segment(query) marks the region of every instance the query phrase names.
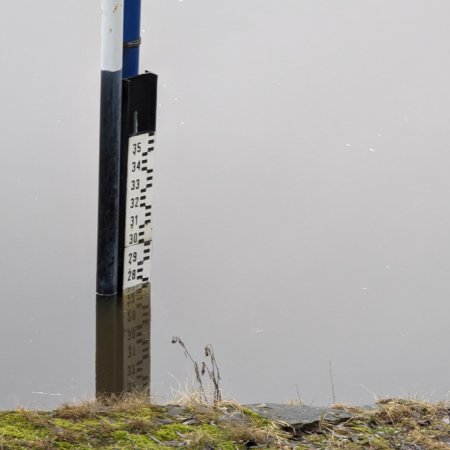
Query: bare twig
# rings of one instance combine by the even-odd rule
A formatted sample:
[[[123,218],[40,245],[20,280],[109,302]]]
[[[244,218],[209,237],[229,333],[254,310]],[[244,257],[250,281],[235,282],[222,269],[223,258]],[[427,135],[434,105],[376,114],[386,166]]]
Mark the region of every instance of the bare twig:
[[[210,358],[211,368],[210,370],[206,364],[207,363],[203,363],[202,370],[203,375],[205,370],[206,370],[214,386],[214,405],[222,401],[222,395],[220,387],[220,380],[221,380],[219,368],[216,361],[212,345],[209,344],[205,346],[205,356]]]
[[[190,354],[185,345],[183,341],[178,337],[173,337],[171,342],[174,344],[179,344],[183,349],[186,357],[190,359],[193,364],[195,373],[196,379],[199,385],[200,392],[206,403],[207,399],[206,395],[201,376],[201,373],[198,364],[193,358]]]
[[[222,394],[220,386],[220,380],[221,380],[219,368],[215,357],[213,347],[209,344],[204,347],[205,356],[210,359],[210,368],[206,362],[202,362],[201,371],[198,364],[190,354],[182,340],[178,337],[172,337],[172,344],[179,344],[183,349],[186,357],[190,359],[193,364],[197,382],[199,383],[200,393],[206,403],[208,402],[204,385],[202,381],[202,378],[206,373],[214,386],[214,399],[213,401],[215,405],[222,401]]]
[[[303,401],[301,397],[298,384],[295,384],[297,397],[299,402],[302,403],[303,403]]]
[[[336,399],[334,383],[333,377],[332,364],[330,359],[329,364],[329,371],[331,387],[333,400],[333,404],[337,403],[336,402]]]

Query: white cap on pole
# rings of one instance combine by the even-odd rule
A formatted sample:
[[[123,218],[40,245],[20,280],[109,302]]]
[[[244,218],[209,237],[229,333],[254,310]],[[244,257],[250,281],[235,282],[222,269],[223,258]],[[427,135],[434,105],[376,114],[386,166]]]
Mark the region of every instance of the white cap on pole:
[[[101,64],[101,70],[113,72],[118,71],[122,69],[123,41],[124,5],[123,7],[124,0],[102,0],[102,9]]]

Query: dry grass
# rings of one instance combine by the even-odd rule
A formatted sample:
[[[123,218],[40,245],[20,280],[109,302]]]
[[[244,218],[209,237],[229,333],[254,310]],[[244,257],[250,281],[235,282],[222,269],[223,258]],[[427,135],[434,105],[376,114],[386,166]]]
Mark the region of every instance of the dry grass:
[[[277,446],[282,446],[288,443],[290,435],[281,428],[279,423],[261,417],[242,406],[236,401],[228,401],[219,403],[216,408],[222,413],[221,421],[221,425],[233,440],[239,442],[273,444]]]
[[[78,440],[81,434],[54,426],[52,419],[62,419],[73,423],[86,424],[86,433],[95,436],[108,436],[119,429],[105,420],[119,415],[121,422],[120,429],[134,435],[147,436],[157,445],[183,446],[183,448],[245,448],[250,445],[258,445],[264,448],[282,448],[288,444],[289,435],[278,427],[276,423],[264,419],[232,401],[222,402],[215,404],[205,403],[203,394],[194,393],[180,395],[176,404],[183,409],[180,418],[174,419],[173,430],[171,424],[162,427],[149,416],[149,410],[154,412],[154,419],[165,419],[164,411],[171,406],[155,406],[151,404],[147,393],[137,392],[120,396],[109,396],[72,405],[64,404],[47,417],[38,412],[22,411],[33,426],[53,432],[59,439],[72,444]],[[139,417],[139,412],[145,411],[144,417]]]
[[[143,434],[148,433],[154,430],[155,426],[150,422],[148,420],[137,418],[133,418],[128,421],[128,426],[127,428],[130,432]]]
[[[383,399],[378,402],[378,408],[375,416],[380,420],[386,423],[403,423],[404,421],[418,423],[432,420],[436,417],[446,415],[448,412],[448,408],[442,403],[434,404],[420,400],[412,399]]]
[[[450,443],[449,408],[443,403],[433,404],[428,402],[411,399],[387,399],[379,401],[377,407],[373,409],[365,409],[342,405],[334,405],[335,408],[343,409],[352,413],[354,418],[337,425],[322,423],[319,433],[304,436],[303,443],[312,445],[312,447],[304,446],[299,448],[316,448],[357,450],[361,449],[380,450],[398,449],[403,450],[439,450],[450,449]]]
[[[94,418],[101,414],[115,412],[124,412],[135,411],[144,408],[150,407],[150,397],[148,391],[136,391],[134,392],[128,392],[121,395],[110,395],[100,396],[96,399],[92,400],[88,400],[75,404],[71,404],[65,403],[58,407],[55,411],[56,416],[64,419],[79,420],[83,419]]]
[[[176,403],[189,409],[192,413],[201,423],[215,426],[228,439],[238,444],[273,445],[277,447],[287,444],[289,435],[280,428],[277,423],[266,419],[241,406],[237,401],[222,401],[215,404],[206,403],[202,400],[204,396],[194,393],[190,393],[180,397]],[[196,443],[200,446],[208,442],[204,432],[200,431],[197,436],[191,436],[191,441]]]
[[[416,429],[409,433],[407,437],[407,441],[412,444],[423,448],[427,450],[447,450],[450,448],[449,444],[446,443],[439,440],[439,436],[437,434],[433,434],[427,435],[420,431],[421,430]]]

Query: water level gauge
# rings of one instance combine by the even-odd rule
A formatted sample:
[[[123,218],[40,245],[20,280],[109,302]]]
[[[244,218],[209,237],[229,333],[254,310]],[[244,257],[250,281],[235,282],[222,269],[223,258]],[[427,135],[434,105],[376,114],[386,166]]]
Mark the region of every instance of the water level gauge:
[[[121,208],[120,235],[122,239],[119,261],[119,277],[122,281],[122,289],[127,289],[150,281],[152,239],[152,212],[154,157],[156,110],[156,88],[157,78],[155,74],[147,73],[124,80],[123,85],[122,131],[121,188]]]
[[[124,262],[123,285],[124,289],[149,281],[151,257],[152,227],[152,204],[153,182],[153,167],[154,133],[143,133],[129,138],[128,153],[125,222]]]

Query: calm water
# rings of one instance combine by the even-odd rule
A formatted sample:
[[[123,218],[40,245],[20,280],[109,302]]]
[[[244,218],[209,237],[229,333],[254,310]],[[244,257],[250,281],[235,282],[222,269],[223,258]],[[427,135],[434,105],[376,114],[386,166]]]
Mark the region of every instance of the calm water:
[[[154,398],[162,402],[193,385],[192,365],[170,340],[180,335],[196,360],[202,361],[204,345],[213,344],[221,372],[224,395],[245,402],[298,400],[321,405],[332,402],[329,367],[331,361],[337,401],[365,404],[380,396],[417,395],[427,398],[448,398],[450,368],[448,319],[450,310],[450,5],[447,1],[403,0],[246,0],[156,0],[143,2],[142,67],[160,74],[155,183],[151,342],[151,386]],[[0,269],[3,290],[0,323],[0,409],[20,405],[49,409],[62,402],[96,395],[96,348],[103,361],[105,389],[141,383],[149,375],[144,343],[150,339],[145,329],[132,361],[127,359],[127,302],[96,303],[95,280],[98,144],[100,3],[50,0],[44,5],[17,0],[4,9],[0,18],[2,33],[15,39],[2,39],[0,190],[2,235]],[[141,361],[142,379],[130,377]]]

